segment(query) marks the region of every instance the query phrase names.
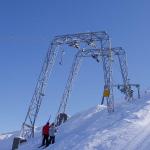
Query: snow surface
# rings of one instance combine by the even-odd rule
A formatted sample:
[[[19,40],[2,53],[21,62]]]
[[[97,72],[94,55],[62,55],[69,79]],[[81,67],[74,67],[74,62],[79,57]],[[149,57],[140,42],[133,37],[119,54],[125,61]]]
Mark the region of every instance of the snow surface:
[[[126,102],[123,99],[121,103],[115,105],[115,113],[108,114],[106,106],[97,105],[97,106],[90,109],[77,114],[72,117],[65,123],[59,127],[58,132],[56,136],[56,142],[54,145],[50,145],[46,150],[149,150],[150,148],[150,93],[146,91],[146,94],[140,99],[136,99],[131,102]],[[19,150],[41,150],[37,147],[41,144],[42,137],[41,136],[41,128],[37,128],[36,131],[35,138],[28,140],[28,142],[24,144],[20,145]],[[14,133],[0,134],[0,150],[10,150],[12,145],[13,138],[19,133],[17,132],[12,132]]]

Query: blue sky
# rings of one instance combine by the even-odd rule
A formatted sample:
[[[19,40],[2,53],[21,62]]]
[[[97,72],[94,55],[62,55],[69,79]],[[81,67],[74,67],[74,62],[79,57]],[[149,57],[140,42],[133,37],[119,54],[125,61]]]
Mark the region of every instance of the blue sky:
[[[0,97],[0,133],[16,130],[19,130],[24,119],[36,84],[37,79],[41,69],[42,63],[48,48],[48,45],[55,35],[60,35],[70,33],[105,30],[110,36],[112,40],[112,46],[122,46],[126,50],[128,58],[129,77],[133,83],[140,83],[142,90],[150,86],[150,72],[148,67],[150,64],[150,52],[149,48],[150,38],[149,39],[150,31],[150,11],[149,7],[150,3],[148,0],[80,0],[43,0],[28,0],[24,1],[16,0],[0,0],[0,68],[1,72],[0,77],[0,88],[1,92]],[[73,87],[73,91],[68,103],[67,112],[71,115],[79,111],[86,109],[99,103],[101,99],[103,82],[103,74],[102,65],[90,59],[86,59],[82,65],[80,73],[75,82]],[[38,126],[45,123],[50,114],[54,116],[58,108],[66,81],[69,69],[71,65],[73,56],[69,50],[66,50],[66,53],[64,57],[64,66],[58,66],[59,58],[57,59],[55,67],[49,81],[48,88],[39,113],[36,124]],[[114,79],[117,84],[120,77],[119,67],[115,66],[114,69],[115,75]]]

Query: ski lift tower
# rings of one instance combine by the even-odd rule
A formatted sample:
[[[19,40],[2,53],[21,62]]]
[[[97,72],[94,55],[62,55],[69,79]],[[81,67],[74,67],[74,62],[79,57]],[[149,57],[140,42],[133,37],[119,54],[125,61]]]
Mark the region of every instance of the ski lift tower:
[[[109,35],[104,31],[100,32],[89,32],[85,33],[69,34],[61,36],[56,36],[51,42],[43,64],[42,69],[39,76],[30,104],[24,121],[21,128],[20,137],[26,139],[30,137],[34,137],[34,128],[36,119],[42,102],[44,97],[46,88],[48,83],[48,79],[52,70],[56,57],[60,47],[64,45],[64,44],[75,49],[77,49],[78,53],[83,52],[88,49],[93,48],[97,48],[102,49],[109,48],[110,50],[109,56],[103,57],[103,63],[104,73],[105,85],[107,85],[108,86],[110,90],[111,96],[107,98],[107,106],[109,107],[108,111],[112,111],[114,110],[113,101],[113,92],[112,79],[111,58],[111,53]],[[80,63],[80,59],[81,58],[77,57],[74,59],[78,59],[75,66],[76,68]],[[66,95],[65,93],[64,98],[65,100],[68,95],[69,91],[66,91]],[[70,77],[71,81],[74,78]],[[70,84],[66,86],[70,87]]]
[[[136,86],[138,90],[138,96],[139,94],[139,85],[137,84],[130,84],[129,81],[128,76],[128,72],[126,56],[125,50],[121,47],[117,47],[113,48],[109,47],[93,48],[82,49],[79,47],[78,46],[78,51],[74,58],[72,66],[64,91],[57,114],[55,120],[55,124],[59,126],[61,124],[67,120],[66,115],[66,108],[69,97],[71,93],[72,89],[73,82],[79,70],[80,63],[82,59],[86,57],[90,57],[94,59],[99,63],[102,62],[103,66],[104,76],[104,96],[103,96],[101,104],[105,103],[104,102],[104,99],[106,99],[108,112],[110,112],[114,111],[114,105],[113,88],[118,86],[121,88],[121,92],[123,92],[125,96],[125,97],[128,101],[133,98],[131,86]],[[119,65],[120,67],[120,71],[122,79],[122,84],[114,85],[112,81],[112,58],[114,61],[115,57],[116,56],[117,56]]]

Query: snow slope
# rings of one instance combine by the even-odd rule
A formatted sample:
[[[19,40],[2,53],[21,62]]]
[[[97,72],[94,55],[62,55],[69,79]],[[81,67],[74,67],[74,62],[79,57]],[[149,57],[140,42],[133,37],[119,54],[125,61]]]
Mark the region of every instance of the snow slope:
[[[2,134],[0,134],[0,150],[11,150],[12,145],[13,141],[13,138],[19,134],[19,132],[17,131],[14,132]]]
[[[83,112],[77,114],[72,117],[58,129],[58,132],[56,136],[56,142],[54,145],[50,145],[46,150],[125,150],[150,150],[150,95],[148,91],[142,98],[137,100],[133,100],[133,102],[125,102],[123,99],[120,104],[116,104],[115,108],[115,112],[111,114],[107,113],[107,107],[99,105]],[[35,138],[30,140],[26,143],[20,146],[19,150],[36,150],[40,148],[36,148],[41,144],[41,128],[37,128],[36,131]],[[0,135],[0,150],[10,150],[12,142],[13,134],[6,134],[4,135]]]

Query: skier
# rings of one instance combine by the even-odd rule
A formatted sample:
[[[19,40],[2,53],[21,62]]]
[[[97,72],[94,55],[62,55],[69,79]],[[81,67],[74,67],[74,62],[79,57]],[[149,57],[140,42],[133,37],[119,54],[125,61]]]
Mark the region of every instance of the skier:
[[[48,122],[43,126],[42,131],[42,137],[43,135],[42,145],[40,147],[44,146],[45,144],[45,140],[46,142],[46,148],[49,144],[49,140],[48,142],[49,135],[49,131],[50,125],[49,127],[49,122]]]
[[[50,127],[49,132],[50,139],[49,140],[49,144],[54,144],[55,142],[55,134],[57,131],[54,123],[52,123]]]

